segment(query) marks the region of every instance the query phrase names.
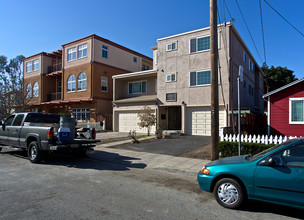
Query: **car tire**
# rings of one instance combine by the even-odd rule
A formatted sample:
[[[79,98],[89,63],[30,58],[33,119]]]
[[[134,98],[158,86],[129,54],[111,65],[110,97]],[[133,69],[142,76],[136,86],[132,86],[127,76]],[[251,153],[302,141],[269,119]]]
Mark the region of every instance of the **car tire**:
[[[230,178],[224,178],[220,180],[216,183],[213,193],[218,203],[222,206],[226,208],[234,209],[238,209],[244,202],[245,198],[245,193],[243,189],[237,180]]]
[[[43,153],[39,148],[38,143],[37,141],[33,141],[29,144],[28,149],[28,160],[29,158],[30,162],[35,163],[40,163],[42,161],[43,157]]]

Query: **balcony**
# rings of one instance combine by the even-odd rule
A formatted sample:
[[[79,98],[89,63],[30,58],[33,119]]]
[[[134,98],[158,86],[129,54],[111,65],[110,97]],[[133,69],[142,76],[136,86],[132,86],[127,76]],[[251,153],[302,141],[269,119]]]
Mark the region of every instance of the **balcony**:
[[[48,74],[59,71],[63,70],[62,69],[62,64],[60,63],[55,65],[49,66],[48,67]]]
[[[62,100],[61,99],[61,92],[56,92],[58,93],[52,93],[47,96],[47,100],[50,101]]]

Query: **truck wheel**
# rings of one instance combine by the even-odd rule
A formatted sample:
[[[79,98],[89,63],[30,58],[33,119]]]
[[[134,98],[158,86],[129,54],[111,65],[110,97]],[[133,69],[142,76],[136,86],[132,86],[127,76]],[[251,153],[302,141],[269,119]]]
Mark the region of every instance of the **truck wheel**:
[[[41,162],[42,158],[42,153],[38,146],[38,145],[37,141],[33,141],[29,144],[28,149],[28,157],[30,161],[30,162],[34,163],[38,163]]]
[[[235,209],[239,208],[244,202],[246,196],[244,191],[240,185],[235,179],[229,178],[225,178],[220,180],[216,183],[214,190],[214,195],[218,203],[222,206],[226,208]]]

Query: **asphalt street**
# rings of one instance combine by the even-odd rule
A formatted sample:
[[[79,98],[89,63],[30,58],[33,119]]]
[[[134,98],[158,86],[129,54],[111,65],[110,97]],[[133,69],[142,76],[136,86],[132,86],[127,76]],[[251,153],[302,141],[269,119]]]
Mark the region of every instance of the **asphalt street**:
[[[94,158],[94,152],[89,158],[76,158],[70,155],[54,155],[47,162],[40,164],[33,164],[29,162],[23,152],[7,151],[0,153],[0,219],[112,219],[244,219],[301,219],[303,215],[301,210],[255,202],[251,202],[241,210],[228,210],[218,205],[211,194],[198,189],[196,178],[192,173],[175,173],[152,169],[140,160],[129,163],[120,163],[104,161],[98,157]]]

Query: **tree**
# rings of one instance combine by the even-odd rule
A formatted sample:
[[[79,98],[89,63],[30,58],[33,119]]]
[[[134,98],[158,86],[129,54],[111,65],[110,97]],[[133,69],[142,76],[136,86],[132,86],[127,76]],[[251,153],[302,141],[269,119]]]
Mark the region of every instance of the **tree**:
[[[264,93],[267,93],[283,86],[296,80],[298,80],[297,79],[293,73],[295,72],[286,68],[288,67],[284,67],[284,68],[280,66],[276,67],[272,66],[271,67],[270,69],[266,64],[267,63],[263,63],[263,65],[261,68],[261,69],[263,73],[266,84]],[[267,86],[269,90],[267,92]]]
[[[139,114],[138,112],[138,116],[140,120],[140,123],[139,121],[138,125],[143,128],[147,128],[147,134],[149,137],[150,133],[151,127],[155,125],[156,123],[156,115],[152,112],[154,112],[150,107],[144,106],[142,111]]]
[[[22,64],[24,56],[20,55],[15,58],[11,59],[9,64],[5,56],[1,55],[0,58],[0,115],[6,117],[10,114],[16,111],[24,111],[25,101],[24,95],[23,76],[23,71]]]

